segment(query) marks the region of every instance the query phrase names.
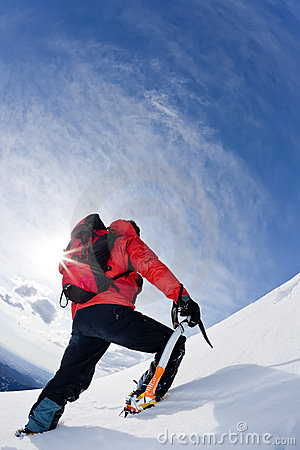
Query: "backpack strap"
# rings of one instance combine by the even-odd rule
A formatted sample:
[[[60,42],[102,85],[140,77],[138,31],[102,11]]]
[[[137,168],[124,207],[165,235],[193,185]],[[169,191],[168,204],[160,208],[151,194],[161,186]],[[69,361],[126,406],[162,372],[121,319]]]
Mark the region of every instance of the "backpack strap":
[[[123,277],[127,277],[129,274],[133,272],[132,270],[128,270],[124,272],[111,278],[112,280],[116,280]]]
[[[62,308],[66,308],[68,304],[69,300],[65,295],[66,302],[63,306],[62,301],[63,295],[65,294],[64,287],[61,292],[60,298],[59,300],[59,304]]]

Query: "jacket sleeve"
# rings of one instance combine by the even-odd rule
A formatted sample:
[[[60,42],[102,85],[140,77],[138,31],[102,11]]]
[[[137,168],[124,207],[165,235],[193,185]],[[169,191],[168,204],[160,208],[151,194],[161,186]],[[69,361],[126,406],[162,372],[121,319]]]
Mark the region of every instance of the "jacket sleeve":
[[[127,251],[130,257],[131,262],[135,270],[139,273],[158,289],[163,292],[166,297],[171,299],[177,303],[181,285],[180,282],[168,268],[168,267],[159,260],[157,256],[138,236],[135,236],[130,238],[127,244]],[[183,288],[182,295],[189,295],[187,291]]]

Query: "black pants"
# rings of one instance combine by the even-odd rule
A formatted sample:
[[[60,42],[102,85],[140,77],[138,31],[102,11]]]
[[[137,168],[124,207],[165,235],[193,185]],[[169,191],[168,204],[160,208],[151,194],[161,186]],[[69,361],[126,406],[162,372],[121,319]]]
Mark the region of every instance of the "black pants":
[[[90,384],[95,371],[95,366],[108,348],[111,342],[127,348],[143,352],[154,353],[155,357],[146,373],[142,375],[138,387],[141,392],[145,390],[155,371],[156,366],[167,342],[173,330],[151,318],[133,310],[129,307],[114,305],[102,304],[84,308],[76,312],[73,323],[72,336],[63,356],[59,370],[42,391],[37,401],[30,411],[31,420],[43,399],[50,400],[52,406],[56,404],[61,408],[54,413],[49,429],[55,428],[67,401],[76,401],[79,396]],[[165,371],[156,390],[156,394],[163,397],[172,384],[185,351],[184,349],[185,337],[181,336],[177,342]],[[28,428],[31,424],[29,419]]]

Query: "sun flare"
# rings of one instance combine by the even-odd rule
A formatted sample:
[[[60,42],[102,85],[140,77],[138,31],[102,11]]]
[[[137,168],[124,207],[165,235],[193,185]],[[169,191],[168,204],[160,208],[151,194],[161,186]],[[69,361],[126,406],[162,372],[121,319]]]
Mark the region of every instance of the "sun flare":
[[[57,272],[59,263],[60,263],[63,257],[64,251],[66,244],[66,239],[59,236],[54,236],[38,241],[40,242],[36,245],[32,254],[34,264],[38,269],[41,274],[45,275],[52,276],[54,272]]]

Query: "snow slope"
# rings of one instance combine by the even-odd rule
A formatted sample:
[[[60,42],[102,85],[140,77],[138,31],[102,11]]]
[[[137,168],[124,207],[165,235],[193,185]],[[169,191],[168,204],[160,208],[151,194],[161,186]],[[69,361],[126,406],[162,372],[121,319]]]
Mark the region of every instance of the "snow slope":
[[[178,375],[166,400],[155,407],[137,416],[125,419],[119,416],[125,396],[133,387],[132,379],[136,379],[148,366],[147,362],[94,381],[91,386],[76,403],[69,404],[58,428],[53,432],[20,439],[13,437],[13,431],[25,423],[27,413],[39,391],[9,392],[0,393],[1,421],[0,442],[2,450],[31,449],[127,449],[137,446],[147,449],[166,447],[180,448],[184,445],[210,448],[209,439],[222,449],[239,448],[300,448],[300,330],[299,326],[300,310],[300,273],[290,281],[208,330],[208,335],[215,347],[212,351],[199,333],[188,340],[186,355]],[[236,433],[222,437],[222,433]],[[298,440],[296,444],[288,439]],[[204,433],[212,434],[205,438]],[[251,444],[246,445],[246,438]]]

